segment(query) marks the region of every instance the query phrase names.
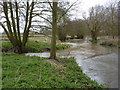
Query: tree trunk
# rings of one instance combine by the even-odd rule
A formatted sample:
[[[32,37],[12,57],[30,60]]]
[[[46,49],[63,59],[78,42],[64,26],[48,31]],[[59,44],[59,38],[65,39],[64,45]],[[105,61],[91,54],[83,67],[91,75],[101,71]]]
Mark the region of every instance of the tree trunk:
[[[114,35],[113,34],[113,39],[115,39]]]
[[[94,33],[92,36],[92,40],[97,40],[97,37]]]
[[[14,47],[14,52],[20,54],[22,54],[24,50],[24,47],[20,46],[16,47]]]
[[[56,37],[57,23],[57,2],[54,2],[57,0],[53,0],[53,4],[52,15],[52,34],[51,47],[50,58],[52,59],[56,59]]]
[[[92,31],[91,32],[92,40],[95,41],[97,41],[97,37],[96,32]]]

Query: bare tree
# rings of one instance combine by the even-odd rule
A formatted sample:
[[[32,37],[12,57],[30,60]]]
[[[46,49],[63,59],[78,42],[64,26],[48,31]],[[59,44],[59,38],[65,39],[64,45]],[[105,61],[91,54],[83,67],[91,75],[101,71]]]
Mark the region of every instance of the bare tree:
[[[66,28],[67,22],[69,19],[69,15],[67,14],[65,14],[58,23],[57,33],[58,37],[59,40],[64,42],[65,40],[66,42],[67,30]],[[66,10],[62,9],[63,8],[58,8],[58,17],[64,13],[65,13]]]
[[[20,4],[21,3],[16,1],[14,2],[4,2],[1,4],[3,9],[4,16],[2,16],[6,19],[5,20],[4,22],[0,22],[0,24],[4,30],[7,35],[8,38],[12,44],[14,48],[16,53],[22,53],[25,47],[26,43],[27,42],[29,33],[31,26],[33,15],[32,17],[34,6],[34,0],[33,0],[31,4],[29,3],[31,2],[26,2],[26,7],[22,7],[25,5],[25,2],[23,6],[23,2],[21,6]],[[26,11],[25,18],[25,22],[23,35],[23,39],[21,38],[20,31],[21,28],[19,27],[21,27],[20,22],[20,15],[21,17],[20,10],[21,12],[20,8],[25,9]]]
[[[52,1],[52,5],[51,4],[50,2],[48,2],[52,10],[52,38],[51,38],[51,52],[50,52],[50,58],[52,58],[52,59],[56,59],[56,36],[57,34],[56,31],[57,31],[57,24],[61,19],[71,9],[72,6],[74,6],[74,4],[76,4],[77,1],[72,4],[66,10],[61,16],[58,17],[57,13],[58,14],[58,0],[54,0]],[[50,20],[45,18],[48,21],[51,21]],[[53,5],[53,6],[52,6]]]
[[[110,5],[106,7],[105,17],[106,21],[106,28],[105,26],[106,32],[107,34],[113,37],[114,40],[114,37],[118,35],[118,29],[117,31],[118,27],[117,29],[118,25],[118,16],[117,3],[116,2],[112,2],[108,4]]]
[[[69,35],[73,36],[71,35],[78,36],[75,38],[79,39],[83,39],[85,34],[86,32],[87,34],[85,27],[84,20],[78,19],[76,20],[71,21],[71,23],[68,23],[69,28],[70,27],[68,31],[69,33]]]
[[[51,47],[50,58],[52,59],[56,59],[56,37],[57,23],[57,15],[58,5],[57,7],[58,3],[56,0],[53,0],[52,14],[52,34]]]
[[[89,17],[87,18],[84,17],[85,20],[91,35],[92,39],[93,40],[97,41],[97,36],[98,38],[99,32],[102,30],[104,19],[105,21],[104,16],[104,7],[102,6],[98,6],[100,5],[90,8],[89,13]]]

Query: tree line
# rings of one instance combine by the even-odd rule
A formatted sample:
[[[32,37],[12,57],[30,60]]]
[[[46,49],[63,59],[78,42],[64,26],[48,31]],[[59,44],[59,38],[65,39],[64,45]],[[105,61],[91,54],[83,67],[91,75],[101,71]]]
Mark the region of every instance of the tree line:
[[[83,19],[72,20],[71,21],[69,17],[65,17],[64,15],[64,19],[63,22],[57,27],[59,27],[58,30],[58,36],[59,40],[64,41],[67,39],[67,35],[70,36],[72,37],[70,38],[75,38],[76,35],[76,38],[81,39],[85,37],[86,36],[90,35],[92,39],[93,40],[97,41],[98,36],[111,36],[113,39],[118,36],[118,3],[116,2],[112,2],[107,5],[109,6],[97,5],[95,6],[90,8],[88,14],[88,15],[87,17],[85,13],[83,13]]]

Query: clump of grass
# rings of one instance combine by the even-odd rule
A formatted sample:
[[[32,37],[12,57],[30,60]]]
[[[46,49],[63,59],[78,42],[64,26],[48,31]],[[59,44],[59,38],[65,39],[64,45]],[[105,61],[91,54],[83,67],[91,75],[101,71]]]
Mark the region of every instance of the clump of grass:
[[[56,47],[57,50],[61,50],[66,49],[70,47],[70,45],[66,44],[57,44]]]
[[[99,40],[89,40],[92,44],[96,44],[98,41]]]
[[[37,52],[35,53],[39,52],[50,51],[51,45],[47,43],[36,41],[28,41],[25,48],[24,52]],[[13,48],[12,44],[8,41],[5,41],[0,44],[2,44],[2,48],[1,46],[0,49],[1,47],[3,52],[7,52],[11,50]],[[56,47],[57,50],[62,50],[67,48],[71,46],[67,44],[57,44]]]
[[[14,54],[3,53],[2,68],[3,68],[2,77],[2,87],[5,88],[91,88],[95,89],[99,88],[105,88],[104,86],[100,85],[95,81],[91,80],[89,77],[84,74],[83,74],[81,69],[77,64],[73,58],[69,59],[63,58],[58,60],[62,62],[46,62],[44,60],[48,58],[44,58],[34,56],[30,57],[31,56],[25,56]],[[62,70],[64,69],[58,67],[58,66],[62,65],[60,66],[64,67],[65,70]],[[57,68],[54,64],[56,63],[58,63],[57,64]],[[53,64],[51,63],[55,63]]]

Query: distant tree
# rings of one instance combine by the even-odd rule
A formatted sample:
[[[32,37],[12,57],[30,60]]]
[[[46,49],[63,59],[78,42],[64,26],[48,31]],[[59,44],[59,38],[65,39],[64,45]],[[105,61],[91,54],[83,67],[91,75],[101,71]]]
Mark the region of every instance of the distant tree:
[[[90,7],[89,13],[89,17],[87,18],[84,17],[85,20],[91,35],[92,39],[93,40],[97,41],[97,38],[99,34],[102,29],[103,25],[103,23],[105,20],[104,16],[105,12],[104,11],[104,7],[99,5],[91,8]]]
[[[86,31],[85,24],[84,20],[78,19],[76,20],[68,20],[65,26],[67,34],[67,35],[71,36],[71,39],[77,38],[78,39],[83,39],[85,35],[85,33],[88,33]],[[78,37],[75,37],[76,36]]]
[[[115,2],[113,2],[108,4],[110,5],[106,7],[105,18],[106,22],[106,26],[105,29],[107,30],[105,30],[107,34],[113,37],[114,40],[114,37],[118,35],[118,16],[117,3]]]
[[[29,3],[31,2],[26,2],[26,5],[24,2],[24,4],[16,1],[14,2],[2,2],[2,5],[1,3],[3,10],[4,16],[2,16],[6,19],[5,20],[4,22],[0,22],[0,24],[4,30],[7,35],[8,38],[12,44],[14,48],[14,51],[17,53],[21,53],[23,52],[28,39],[29,32],[31,27],[32,19],[33,15],[32,17],[34,6],[34,0],[33,0],[31,4]],[[22,9],[25,9],[26,10],[25,19],[25,25],[23,26],[20,25],[20,17],[22,17],[21,12]],[[21,28],[19,27],[24,27],[23,38],[23,39],[21,38],[20,31]],[[26,7],[24,6],[25,4],[26,6]],[[23,20],[22,24],[24,22]],[[22,8],[21,10],[19,9]],[[23,5],[20,5],[21,4]]]
[[[66,41],[67,32],[66,27],[67,22],[69,19],[68,14],[65,14],[58,23],[57,33],[58,37],[59,40],[64,42],[65,41]],[[66,10],[62,9],[63,8],[58,8],[58,17],[64,13],[65,13]]]
[[[68,20],[66,25],[65,28],[66,26],[67,35],[71,36],[71,39],[74,39],[76,34],[76,26],[74,22],[75,21],[69,20]]]
[[[118,30],[120,30],[120,26],[119,28],[120,24],[120,0],[118,3]],[[120,33],[118,33],[118,39],[120,39]]]
[[[72,25],[75,27],[73,30],[75,34],[77,37],[77,39],[83,39],[85,35],[85,31],[87,31],[85,29],[84,20],[74,20]]]

